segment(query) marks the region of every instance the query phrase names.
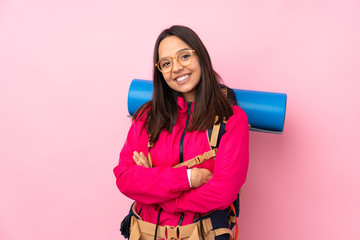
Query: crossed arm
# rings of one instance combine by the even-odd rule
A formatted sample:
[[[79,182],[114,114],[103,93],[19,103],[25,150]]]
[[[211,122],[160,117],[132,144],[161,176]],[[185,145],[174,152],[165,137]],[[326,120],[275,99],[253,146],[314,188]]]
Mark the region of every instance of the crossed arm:
[[[191,171],[190,179],[192,188],[198,188],[205,184],[206,183],[211,179],[213,175],[208,169],[204,168],[192,168]],[[137,165],[147,167],[147,168],[151,167],[148,159],[143,152],[137,153],[139,152],[135,151],[133,157],[134,160]]]
[[[120,164],[113,170],[117,179],[117,185],[122,193],[135,200],[140,201],[145,204],[158,204],[165,210],[169,212],[178,212],[189,211],[203,213],[219,209],[224,209],[230,205],[235,199],[242,185],[245,181],[247,173],[249,156],[248,153],[248,125],[246,115],[240,111],[235,116],[231,117],[226,125],[225,133],[221,140],[222,143],[218,150],[213,173],[206,169],[198,168],[192,168],[190,180],[192,186],[192,190],[187,179],[185,166],[180,168],[160,167],[150,168],[150,164],[144,153],[147,149],[147,137],[144,131],[140,131],[136,129],[131,129],[128,135],[130,138],[137,139],[137,141],[127,141],[120,155]],[[132,128],[136,128],[135,124]]]

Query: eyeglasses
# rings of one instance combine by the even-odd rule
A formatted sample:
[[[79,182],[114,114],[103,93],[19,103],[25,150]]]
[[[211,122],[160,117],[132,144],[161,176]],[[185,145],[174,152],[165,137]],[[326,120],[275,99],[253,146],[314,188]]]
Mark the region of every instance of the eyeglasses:
[[[190,50],[186,49],[180,51],[173,57],[169,57],[160,59],[155,65],[158,69],[159,71],[163,73],[167,73],[171,71],[173,67],[173,59],[177,61],[180,65],[185,66],[189,65],[191,63],[193,54],[196,51],[194,50]]]

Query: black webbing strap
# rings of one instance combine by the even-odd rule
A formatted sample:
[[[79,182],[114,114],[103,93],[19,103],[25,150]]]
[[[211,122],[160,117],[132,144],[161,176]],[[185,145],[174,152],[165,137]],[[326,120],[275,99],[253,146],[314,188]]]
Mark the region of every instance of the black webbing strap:
[[[155,230],[154,239],[155,240],[157,239],[157,233],[159,222],[160,216],[162,209],[161,207],[158,214]]]
[[[203,240],[205,240],[203,231],[204,227],[203,229],[203,223],[201,213],[199,213],[200,228],[201,235]]]
[[[182,212],[179,220],[178,225],[181,226],[183,222],[184,217],[184,213]]]

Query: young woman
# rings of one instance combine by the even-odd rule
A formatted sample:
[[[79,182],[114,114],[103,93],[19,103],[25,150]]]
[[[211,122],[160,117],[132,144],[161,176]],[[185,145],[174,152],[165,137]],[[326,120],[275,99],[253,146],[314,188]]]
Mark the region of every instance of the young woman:
[[[184,231],[175,226],[190,226],[200,216],[206,217],[209,212],[226,209],[236,200],[241,187],[245,181],[248,167],[248,121],[245,113],[239,106],[231,105],[223,93],[220,86],[220,78],[214,70],[207,50],[195,32],[185,26],[172,26],[161,33],[156,42],[154,52],[153,99],[141,107],[133,116],[133,121],[123,148],[120,154],[119,164],[114,169],[117,186],[123,194],[137,202],[133,209],[144,222],[150,223],[152,227],[147,231],[155,233],[144,233],[144,227],[136,225],[137,233],[133,233],[135,218],[131,223],[130,240],[133,234],[140,235],[142,239],[146,239],[145,235],[152,238],[188,238]],[[173,167],[180,163],[185,162],[211,150],[207,130],[222,122],[226,122],[225,131],[221,138],[215,157],[189,168],[187,166]],[[201,228],[200,233],[191,232],[191,237],[196,234],[208,240],[210,228],[205,231],[204,222],[200,221]],[[225,225],[229,224],[227,220],[221,220]],[[170,229],[176,229],[175,235]],[[190,231],[199,231],[194,228]]]

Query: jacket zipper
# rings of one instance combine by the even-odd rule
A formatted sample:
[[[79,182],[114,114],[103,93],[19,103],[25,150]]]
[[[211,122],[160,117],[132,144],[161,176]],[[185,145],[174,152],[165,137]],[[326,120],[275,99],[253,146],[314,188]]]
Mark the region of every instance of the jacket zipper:
[[[187,105],[187,116],[185,125],[184,130],[181,136],[180,142],[179,153],[179,158],[181,164],[183,161],[183,144],[185,133],[185,131],[188,125],[190,120],[191,108],[191,102],[188,102]]]

